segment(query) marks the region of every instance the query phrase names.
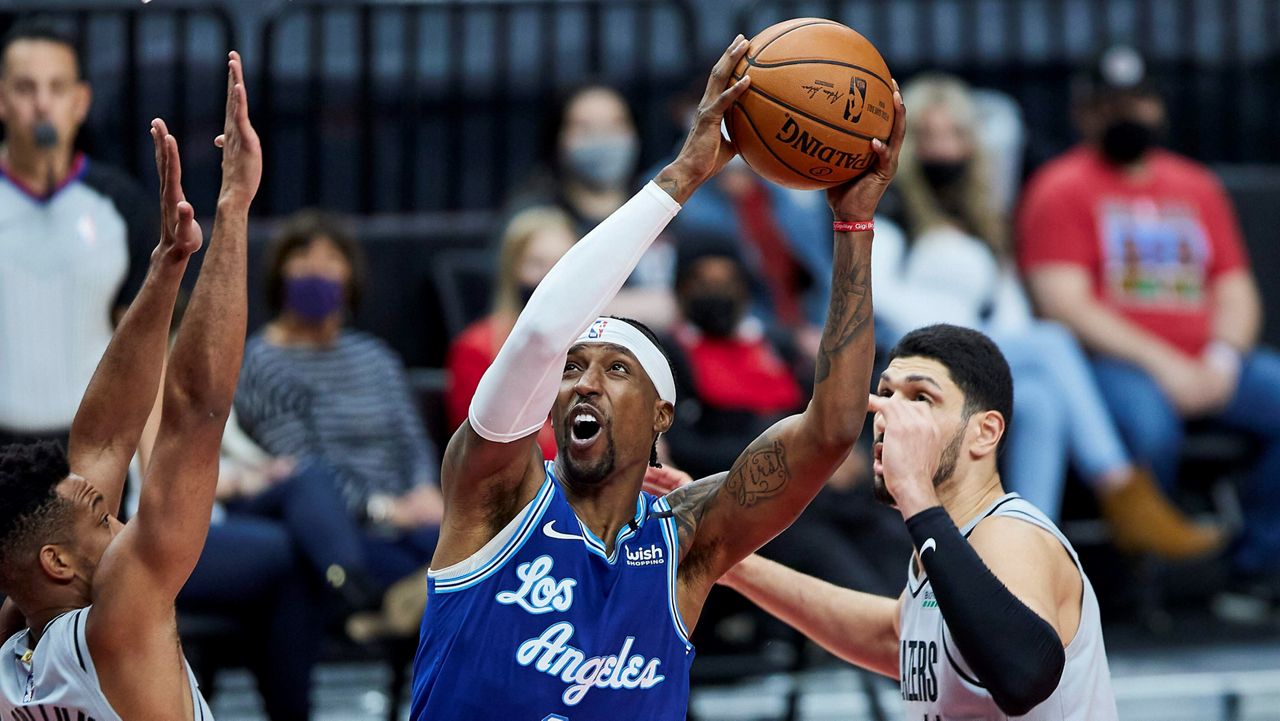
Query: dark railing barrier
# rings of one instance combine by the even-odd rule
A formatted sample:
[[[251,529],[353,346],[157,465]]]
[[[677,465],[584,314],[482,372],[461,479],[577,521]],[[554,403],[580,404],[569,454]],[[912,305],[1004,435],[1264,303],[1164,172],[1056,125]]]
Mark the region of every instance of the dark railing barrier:
[[[634,106],[646,146],[655,154],[668,150],[663,98],[688,82],[696,46],[693,15],[683,0],[518,0],[383,2],[322,1],[288,6],[266,24],[263,35],[262,129],[267,139],[268,163],[291,170],[268,178],[266,207],[275,212],[310,204],[356,212],[397,212],[486,208],[500,205],[505,194],[536,164],[544,123],[553,122],[549,112],[557,92],[592,78],[619,87]]]
[[[1029,134],[1029,159],[1033,165],[1063,148],[1073,138],[1070,81],[1075,69],[1112,44],[1126,43],[1142,51],[1169,107],[1170,145],[1209,162],[1280,163],[1280,135],[1274,131],[1280,112],[1280,3],[1273,0],[879,0],[759,0],[742,9],[737,26],[752,34],[775,22],[792,17],[821,16],[845,22],[874,41],[899,79],[928,68],[953,72],[978,85],[1003,90],[1021,103]]]
[[[171,3],[92,5],[63,8],[36,3],[21,9],[0,8],[0,33],[6,32],[19,17],[36,12],[73,33],[82,42],[83,72],[93,90],[93,103],[78,143],[95,158],[126,168],[137,177],[149,180],[154,176],[154,158],[148,131],[151,118],[163,116],[181,143],[187,193],[199,211],[212,211],[218,180],[219,155],[211,140],[220,131],[225,99],[225,59],[234,39],[231,20],[222,8],[206,6],[176,6]]]

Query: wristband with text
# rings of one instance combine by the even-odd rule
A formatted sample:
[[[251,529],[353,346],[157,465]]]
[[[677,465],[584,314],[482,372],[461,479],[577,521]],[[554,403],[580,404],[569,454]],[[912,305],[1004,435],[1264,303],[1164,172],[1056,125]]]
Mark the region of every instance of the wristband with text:
[[[866,221],[855,221],[851,222],[845,221],[833,221],[833,228],[835,232],[862,232],[874,230],[874,220],[868,220]]]

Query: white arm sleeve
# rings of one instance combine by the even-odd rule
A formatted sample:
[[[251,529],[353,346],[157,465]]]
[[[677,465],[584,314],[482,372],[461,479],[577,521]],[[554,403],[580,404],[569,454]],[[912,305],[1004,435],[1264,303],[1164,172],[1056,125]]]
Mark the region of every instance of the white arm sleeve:
[[[528,436],[541,428],[554,401],[562,375],[565,355],[574,342],[614,297],[650,245],[680,210],[680,205],[652,181],[636,195],[596,227],[567,252],[539,284],[494,361],[482,377],[469,409],[469,422],[474,431],[487,440],[504,443]]]

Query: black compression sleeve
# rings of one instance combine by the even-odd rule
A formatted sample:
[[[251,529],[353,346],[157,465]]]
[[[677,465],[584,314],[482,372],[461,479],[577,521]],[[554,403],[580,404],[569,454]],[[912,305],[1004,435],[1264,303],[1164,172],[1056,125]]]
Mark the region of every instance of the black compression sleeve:
[[[933,589],[939,608],[958,649],[1000,709],[1010,716],[1022,716],[1050,696],[1057,686],[1065,665],[1065,651],[1058,635],[1051,625],[1020,601],[988,568],[941,507],[933,507],[912,516],[906,523]]]

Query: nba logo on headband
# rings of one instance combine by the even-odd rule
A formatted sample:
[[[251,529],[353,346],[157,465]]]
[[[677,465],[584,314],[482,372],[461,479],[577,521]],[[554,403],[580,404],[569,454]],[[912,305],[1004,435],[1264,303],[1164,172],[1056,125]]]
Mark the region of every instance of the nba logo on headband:
[[[616,345],[629,351],[637,360],[654,385],[660,398],[675,405],[676,393],[674,379],[669,363],[661,349],[634,325],[618,318],[599,317],[577,338],[577,343],[606,344]]]

